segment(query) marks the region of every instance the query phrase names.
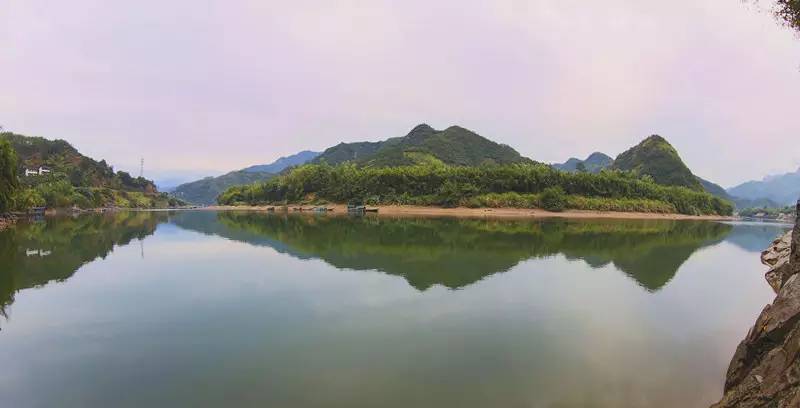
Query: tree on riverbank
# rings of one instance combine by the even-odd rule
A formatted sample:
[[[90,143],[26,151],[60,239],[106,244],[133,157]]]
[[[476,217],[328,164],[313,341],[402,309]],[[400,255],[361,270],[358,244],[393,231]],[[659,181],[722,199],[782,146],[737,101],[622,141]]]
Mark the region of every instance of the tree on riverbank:
[[[12,207],[14,194],[18,187],[18,182],[17,169],[18,163],[16,153],[8,141],[0,139],[0,213],[5,213]]]

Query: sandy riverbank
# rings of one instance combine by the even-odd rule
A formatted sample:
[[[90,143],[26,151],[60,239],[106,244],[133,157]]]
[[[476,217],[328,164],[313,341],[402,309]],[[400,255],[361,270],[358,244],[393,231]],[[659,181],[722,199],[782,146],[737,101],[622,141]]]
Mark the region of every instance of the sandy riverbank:
[[[735,220],[735,217],[725,216],[693,216],[678,214],[669,214],[626,212],[596,211],[569,210],[561,212],[551,212],[539,209],[509,208],[448,208],[421,206],[406,206],[390,205],[388,206],[369,206],[369,208],[378,208],[378,216],[440,216],[463,217],[493,217],[516,218],[580,218],[587,219],[598,218],[621,219],[656,219],[679,220],[709,220],[726,221]],[[268,206],[210,206],[202,209],[213,211],[265,211]],[[336,204],[329,204],[325,207],[334,209],[333,214],[346,214],[347,210],[346,205]],[[313,208],[309,205],[289,205],[289,213],[294,207]],[[281,207],[275,206],[276,211],[282,211]]]

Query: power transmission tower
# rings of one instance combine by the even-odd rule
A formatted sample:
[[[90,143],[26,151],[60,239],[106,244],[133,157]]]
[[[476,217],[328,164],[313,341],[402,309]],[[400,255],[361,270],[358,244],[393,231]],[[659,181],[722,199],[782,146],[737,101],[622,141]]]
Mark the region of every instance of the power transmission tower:
[[[140,164],[140,171],[139,176],[140,178],[144,176],[143,175],[144,159],[142,158],[141,157]]]

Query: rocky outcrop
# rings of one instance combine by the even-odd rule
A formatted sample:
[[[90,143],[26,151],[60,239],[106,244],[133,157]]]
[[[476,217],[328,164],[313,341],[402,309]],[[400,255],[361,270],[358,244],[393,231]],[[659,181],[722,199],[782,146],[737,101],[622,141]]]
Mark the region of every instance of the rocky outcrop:
[[[766,274],[766,279],[776,292],[777,296],[773,302],[765,307],[744,340],[738,346],[728,369],[725,385],[725,395],[714,407],[800,407],[800,247],[800,221],[792,231],[776,240],[762,254],[762,261],[771,268]]]

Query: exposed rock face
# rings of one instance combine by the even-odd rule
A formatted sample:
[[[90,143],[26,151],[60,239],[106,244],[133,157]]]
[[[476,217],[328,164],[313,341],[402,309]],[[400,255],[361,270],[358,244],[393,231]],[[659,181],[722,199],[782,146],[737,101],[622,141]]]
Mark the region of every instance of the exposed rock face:
[[[800,222],[798,222],[793,231],[776,240],[762,255],[762,262],[771,267],[765,276],[777,294],[773,303],[765,307],[746,337],[738,346],[728,369],[725,386],[725,396],[713,407],[800,407],[800,274]]]

